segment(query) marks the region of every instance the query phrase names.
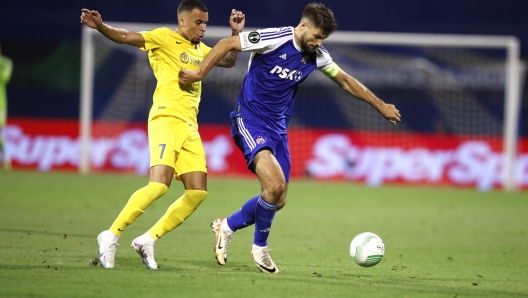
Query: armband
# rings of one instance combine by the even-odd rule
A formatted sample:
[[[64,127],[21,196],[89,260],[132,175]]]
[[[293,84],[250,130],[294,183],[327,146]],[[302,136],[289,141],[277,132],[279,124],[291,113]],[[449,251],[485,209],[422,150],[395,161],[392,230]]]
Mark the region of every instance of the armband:
[[[338,66],[334,61],[330,66],[323,70],[322,69],[322,73],[326,76],[330,78],[335,77],[338,73],[340,69]]]

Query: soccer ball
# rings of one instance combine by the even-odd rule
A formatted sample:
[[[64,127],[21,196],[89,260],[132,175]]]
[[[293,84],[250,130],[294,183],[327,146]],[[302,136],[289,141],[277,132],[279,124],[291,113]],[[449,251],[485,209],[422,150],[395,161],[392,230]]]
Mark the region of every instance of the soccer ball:
[[[375,234],[369,232],[365,232],[356,236],[352,241],[350,245],[350,254],[351,256],[357,264],[363,267],[370,267],[374,266],[380,262],[383,258],[385,249],[384,244],[381,238]]]

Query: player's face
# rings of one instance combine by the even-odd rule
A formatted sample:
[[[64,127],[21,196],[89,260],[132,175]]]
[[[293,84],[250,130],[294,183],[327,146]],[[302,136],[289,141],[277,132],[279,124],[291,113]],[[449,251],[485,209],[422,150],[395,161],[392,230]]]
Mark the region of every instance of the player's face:
[[[302,50],[310,53],[315,51],[318,47],[322,46],[324,39],[327,38],[327,35],[323,34],[321,29],[313,27],[314,28],[307,27],[302,34],[300,39],[301,45]]]
[[[199,44],[202,40],[204,36],[206,30],[206,26],[208,21],[208,13],[202,11],[198,9],[193,9],[192,12],[184,14],[182,17],[183,20],[180,20],[180,27],[183,22],[183,33],[188,40],[193,44]]]

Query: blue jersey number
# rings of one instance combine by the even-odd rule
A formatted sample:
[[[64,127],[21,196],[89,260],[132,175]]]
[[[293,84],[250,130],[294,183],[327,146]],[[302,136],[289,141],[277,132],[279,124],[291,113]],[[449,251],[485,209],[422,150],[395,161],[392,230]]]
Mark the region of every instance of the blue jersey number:
[[[161,144],[158,146],[162,147],[160,155],[160,159],[162,159],[163,155],[165,150],[166,144]]]

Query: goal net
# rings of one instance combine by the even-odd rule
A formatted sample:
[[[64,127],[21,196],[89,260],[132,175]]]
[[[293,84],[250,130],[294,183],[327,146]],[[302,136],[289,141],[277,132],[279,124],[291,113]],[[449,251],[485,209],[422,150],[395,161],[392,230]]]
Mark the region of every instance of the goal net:
[[[333,82],[316,71],[299,88],[290,127],[290,139],[292,162],[292,177],[338,178],[364,181],[372,186],[388,182],[433,183],[451,183],[476,186],[483,190],[499,186],[513,190],[527,174],[528,168],[516,168],[520,88],[519,43],[514,37],[364,33],[358,32],[336,32],[323,44],[341,69],[357,79],[387,103],[395,104],[402,114],[402,123],[392,125],[367,104],[350,96]],[[145,52],[132,47],[111,42],[96,31],[85,28],[83,34],[82,88],[81,103],[81,173],[104,168],[110,157],[114,160],[114,168],[129,168],[131,163],[140,163],[148,168],[148,148],[145,135],[146,123],[156,83]],[[236,100],[248,66],[249,54],[241,52],[233,69],[214,68],[204,81],[198,120],[201,128],[219,126],[230,128],[229,114]],[[116,137],[126,130],[128,142],[144,144],[134,153],[108,155],[123,138]],[[208,27],[204,43],[212,47],[221,39],[230,35],[230,28]],[[121,24],[114,24],[135,32],[160,27],[176,28],[173,24]],[[216,161],[208,155],[208,163]]]

